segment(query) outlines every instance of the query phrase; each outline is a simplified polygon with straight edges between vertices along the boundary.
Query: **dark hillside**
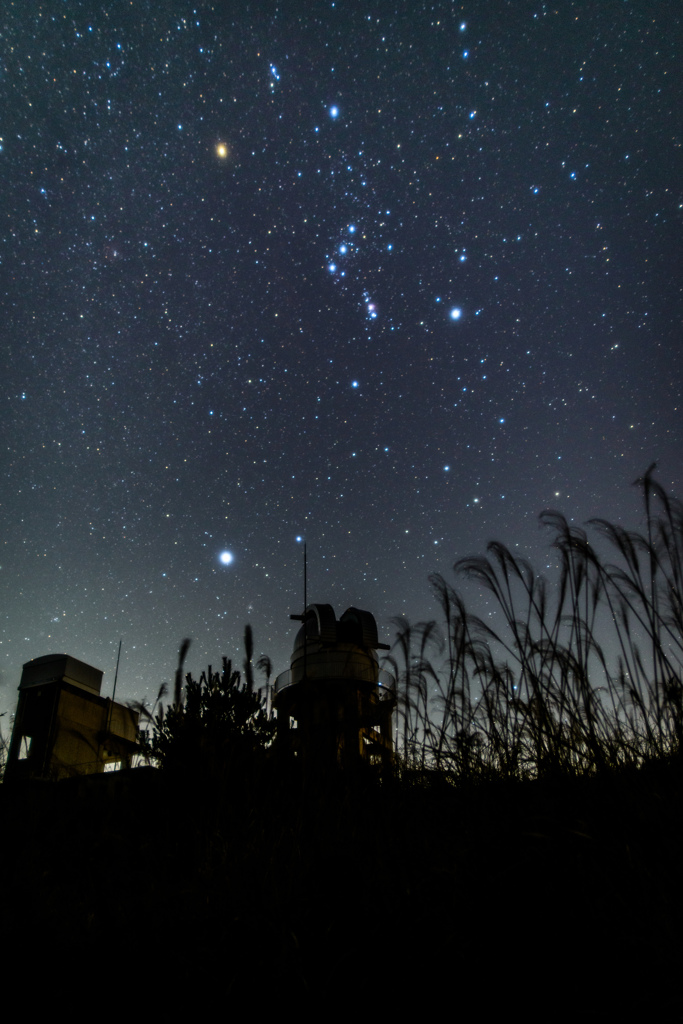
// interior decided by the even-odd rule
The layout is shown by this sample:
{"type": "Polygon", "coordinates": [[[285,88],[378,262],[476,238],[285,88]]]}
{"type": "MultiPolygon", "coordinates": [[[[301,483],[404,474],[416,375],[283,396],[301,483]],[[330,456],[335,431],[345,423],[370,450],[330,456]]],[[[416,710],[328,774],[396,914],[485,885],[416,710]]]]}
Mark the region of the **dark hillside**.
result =
{"type": "Polygon", "coordinates": [[[144,768],[118,780],[115,790],[80,783],[1,791],[6,964],[48,940],[52,965],[75,956],[80,966],[154,980],[158,1000],[169,1000],[173,989],[199,1003],[217,991],[230,998],[256,987],[261,1000],[355,997],[369,984],[379,1005],[446,998],[452,1005],[542,1008],[549,1001],[611,1011],[634,1007],[671,1013],[682,1008],[678,980],[683,905],[680,766],[652,765],[647,770],[561,782],[506,782],[452,787],[440,779],[387,781],[338,779],[314,788],[268,764],[253,774],[201,791],[144,768]]]}

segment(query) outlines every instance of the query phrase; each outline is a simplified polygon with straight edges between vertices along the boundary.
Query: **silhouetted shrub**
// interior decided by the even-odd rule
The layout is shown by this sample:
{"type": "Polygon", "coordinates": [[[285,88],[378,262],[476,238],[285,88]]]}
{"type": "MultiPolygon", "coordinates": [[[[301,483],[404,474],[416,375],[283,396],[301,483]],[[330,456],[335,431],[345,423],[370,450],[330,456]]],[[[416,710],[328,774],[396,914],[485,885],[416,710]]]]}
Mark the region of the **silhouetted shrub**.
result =
{"type": "Polygon", "coordinates": [[[187,776],[217,779],[254,764],[256,759],[263,756],[273,737],[275,724],[267,715],[265,702],[260,692],[254,690],[251,669],[251,631],[248,626],[245,635],[247,657],[245,661],[245,681],[226,656],[222,660],[222,670],[214,672],[210,664],[197,681],[188,673],[182,686],[182,669],[190,641],[185,641],[181,647],[175,686],[174,702],[166,708],[161,703],[156,714],[148,714],[150,728],[143,746],[146,758],[165,771],[187,776]]]}

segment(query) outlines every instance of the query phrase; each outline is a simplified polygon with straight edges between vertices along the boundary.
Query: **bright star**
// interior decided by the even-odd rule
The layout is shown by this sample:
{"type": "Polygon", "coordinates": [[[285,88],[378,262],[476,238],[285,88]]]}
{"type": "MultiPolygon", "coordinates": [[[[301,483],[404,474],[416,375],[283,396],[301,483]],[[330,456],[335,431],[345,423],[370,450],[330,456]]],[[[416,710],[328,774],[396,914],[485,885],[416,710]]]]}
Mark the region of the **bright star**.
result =
{"type": "Polygon", "coordinates": [[[218,143],[216,146],[216,155],[221,159],[227,158],[228,154],[228,148],[226,144],[222,143],[218,143]]]}
{"type": "Polygon", "coordinates": [[[329,111],[330,115],[332,118],[336,118],[339,114],[339,110],[337,106],[332,106],[329,111]]]}
{"type": "Polygon", "coordinates": [[[229,565],[233,562],[234,558],[233,554],[229,550],[225,550],[219,554],[219,561],[225,566],[229,565]]]}
{"type": "Polygon", "coordinates": [[[334,273],[336,270],[336,264],[332,263],[330,263],[328,267],[329,272],[334,273]]]}
{"type": "Polygon", "coordinates": [[[460,319],[462,314],[461,309],[456,307],[450,310],[450,315],[451,319],[456,320],[460,319]]]}

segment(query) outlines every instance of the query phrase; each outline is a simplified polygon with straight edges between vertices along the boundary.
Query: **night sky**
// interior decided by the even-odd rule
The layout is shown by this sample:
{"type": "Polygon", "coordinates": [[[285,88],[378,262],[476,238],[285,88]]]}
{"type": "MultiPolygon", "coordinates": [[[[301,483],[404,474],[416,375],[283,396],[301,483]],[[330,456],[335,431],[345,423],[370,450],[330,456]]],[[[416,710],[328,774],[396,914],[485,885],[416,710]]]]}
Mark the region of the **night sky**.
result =
{"type": "Polygon", "coordinates": [[[597,514],[636,528],[643,520],[633,481],[656,459],[659,480],[681,497],[681,380],[682,36],[679,4],[643,2],[369,2],[196,4],[158,0],[103,2],[17,0],[3,5],[0,105],[2,412],[0,708],[13,708],[23,661],[63,651],[106,670],[103,692],[110,695],[119,637],[124,644],[117,698],[150,700],[172,675],[180,640],[194,638],[187,666],[196,671],[226,654],[241,658],[244,624],[252,622],[256,650],[286,669],[295,626],[287,615],[302,608],[302,536],[309,547],[309,599],[370,609],[388,641],[392,615],[425,620],[436,613],[427,578],[499,538],[544,571],[553,558],[536,515],[554,506],[578,524],[597,514]]]}

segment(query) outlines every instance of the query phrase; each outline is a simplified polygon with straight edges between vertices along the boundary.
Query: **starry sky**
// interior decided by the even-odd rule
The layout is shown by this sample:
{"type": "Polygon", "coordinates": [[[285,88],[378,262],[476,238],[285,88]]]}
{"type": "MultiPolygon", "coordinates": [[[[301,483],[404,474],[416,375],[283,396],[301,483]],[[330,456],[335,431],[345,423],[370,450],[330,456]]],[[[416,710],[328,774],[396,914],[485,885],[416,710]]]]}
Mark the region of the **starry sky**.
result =
{"type": "Polygon", "coordinates": [[[244,624],[251,621],[257,650],[285,670],[303,597],[301,536],[307,538],[309,599],[370,609],[388,641],[392,615],[424,620],[436,614],[427,577],[498,538],[545,571],[553,559],[537,513],[553,506],[578,524],[597,514],[636,528],[643,520],[632,482],[656,459],[659,480],[681,497],[681,402],[682,20],[677,4],[632,0],[446,3],[355,0],[214,4],[169,0],[17,0],[4,4],[0,82],[0,284],[2,360],[2,486],[0,490],[0,710],[14,707],[22,662],[47,653],[67,652],[105,670],[104,692],[110,695],[119,638],[124,638],[117,699],[153,699],[161,681],[171,680],[180,639],[194,638],[187,665],[195,671],[227,654],[241,658],[244,624]]]}

